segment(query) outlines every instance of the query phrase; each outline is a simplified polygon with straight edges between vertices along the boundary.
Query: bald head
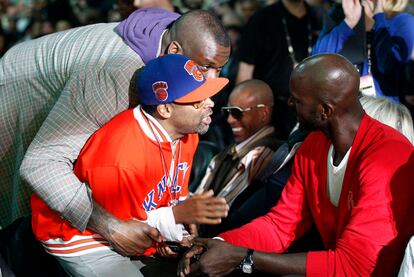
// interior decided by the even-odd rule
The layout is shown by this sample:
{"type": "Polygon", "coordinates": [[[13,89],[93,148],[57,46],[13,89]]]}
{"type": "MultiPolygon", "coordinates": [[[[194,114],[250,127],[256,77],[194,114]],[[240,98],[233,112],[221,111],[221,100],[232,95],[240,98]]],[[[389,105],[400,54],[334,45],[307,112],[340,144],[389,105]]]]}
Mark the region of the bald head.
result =
{"type": "Polygon", "coordinates": [[[166,50],[167,53],[183,54],[195,61],[199,65],[202,72],[206,77],[218,77],[221,70],[224,65],[228,60],[230,53],[230,41],[229,36],[217,17],[208,11],[200,10],[195,10],[187,13],[180,17],[172,26],[167,37],[169,37],[168,46],[166,50]]]}
{"type": "Polygon", "coordinates": [[[173,25],[171,29],[171,33],[172,39],[180,42],[183,47],[197,47],[201,43],[205,43],[204,39],[207,38],[217,44],[224,47],[230,47],[230,39],[224,27],[216,16],[210,12],[203,10],[193,10],[181,16],[173,25]]]}
{"type": "Polygon", "coordinates": [[[228,105],[234,109],[239,109],[244,110],[238,115],[230,112],[227,118],[227,121],[231,127],[236,142],[240,142],[245,140],[250,137],[264,127],[271,125],[273,98],[272,91],[268,85],[262,81],[258,80],[248,80],[237,85],[233,90],[229,97],[228,105]]]}
{"type": "Polygon", "coordinates": [[[301,62],[293,71],[291,75],[290,84],[291,99],[289,104],[295,106],[298,120],[303,128],[310,130],[321,130],[328,134],[331,138],[335,136],[339,130],[344,130],[349,127],[353,130],[358,127],[354,124],[361,119],[364,112],[358,100],[359,84],[359,74],[353,65],[342,56],[335,54],[320,54],[308,58],[301,62]]]}
{"type": "Polygon", "coordinates": [[[290,84],[293,90],[301,88],[300,89],[309,93],[321,101],[337,105],[345,105],[344,108],[350,104],[358,102],[359,83],[360,77],[355,67],[346,59],[343,56],[335,54],[320,54],[308,58],[302,61],[292,72],[291,77],[290,84]]]}
{"type": "Polygon", "coordinates": [[[237,85],[231,93],[231,97],[244,98],[250,98],[254,99],[255,104],[265,104],[273,107],[273,94],[271,89],[269,85],[262,81],[255,79],[251,79],[253,80],[248,80],[241,83],[237,85]]]}

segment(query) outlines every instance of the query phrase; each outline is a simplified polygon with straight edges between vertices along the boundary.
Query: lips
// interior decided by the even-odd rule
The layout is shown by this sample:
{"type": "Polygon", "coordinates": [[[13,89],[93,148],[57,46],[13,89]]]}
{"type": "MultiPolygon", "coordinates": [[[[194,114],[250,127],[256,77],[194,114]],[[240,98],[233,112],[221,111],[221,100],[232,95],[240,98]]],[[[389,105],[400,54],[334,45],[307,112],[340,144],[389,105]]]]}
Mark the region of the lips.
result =
{"type": "Polygon", "coordinates": [[[203,118],[202,121],[203,124],[209,125],[211,122],[212,121],[210,116],[207,116],[203,118]]]}

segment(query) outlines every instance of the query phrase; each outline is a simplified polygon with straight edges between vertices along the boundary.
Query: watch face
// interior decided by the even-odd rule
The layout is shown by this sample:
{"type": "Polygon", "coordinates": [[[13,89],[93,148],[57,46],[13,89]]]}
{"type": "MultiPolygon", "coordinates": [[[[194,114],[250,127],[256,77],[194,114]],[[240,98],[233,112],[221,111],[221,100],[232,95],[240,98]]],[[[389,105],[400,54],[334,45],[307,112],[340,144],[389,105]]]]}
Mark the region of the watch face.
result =
{"type": "Polygon", "coordinates": [[[243,272],[246,273],[251,274],[253,271],[252,265],[250,264],[243,264],[242,269],[243,272]]]}

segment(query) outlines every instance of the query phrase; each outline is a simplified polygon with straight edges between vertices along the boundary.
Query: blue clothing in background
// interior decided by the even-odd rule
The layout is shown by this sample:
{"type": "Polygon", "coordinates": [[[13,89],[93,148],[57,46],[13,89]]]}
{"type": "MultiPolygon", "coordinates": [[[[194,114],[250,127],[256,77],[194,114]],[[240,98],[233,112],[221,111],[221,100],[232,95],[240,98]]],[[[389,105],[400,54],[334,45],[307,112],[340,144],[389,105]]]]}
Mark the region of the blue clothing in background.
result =
{"type": "MultiPolygon", "coordinates": [[[[377,96],[385,96],[393,100],[398,102],[401,90],[400,85],[400,76],[403,69],[403,65],[409,61],[414,47],[414,16],[404,13],[399,14],[388,20],[383,12],[374,16],[375,23],[372,32],[372,36],[371,59],[372,63],[371,72],[373,76],[377,96]]],[[[348,40],[357,38],[360,41],[366,41],[366,35],[364,28],[360,27],[365,25],[360,23],[365,20],[360,20],[359,26],[352,29],[343,21],[330,30],[325,29],[322,33],[313,49],[313,54],[324,53],[338,53],[342,54],[356,64],[347,54],[341,52],[348,40]]],[[[368,75],[368,59],[366,53],[366,46],[364,42],[363,49],[365,55],[361,64],[361,76],[368,75]]],[[[361,51],[361,49],[355,49],[356,52],[361,51]]],[[[361,48],[359,44],[357,47],[361,48]]]]}

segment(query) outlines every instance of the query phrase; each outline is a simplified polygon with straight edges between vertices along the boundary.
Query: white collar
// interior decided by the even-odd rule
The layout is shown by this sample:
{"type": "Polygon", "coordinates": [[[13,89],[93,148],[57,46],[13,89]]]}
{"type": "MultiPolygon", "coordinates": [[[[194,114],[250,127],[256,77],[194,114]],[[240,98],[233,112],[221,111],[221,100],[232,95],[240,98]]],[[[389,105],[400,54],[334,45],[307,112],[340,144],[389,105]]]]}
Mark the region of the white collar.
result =
{"type": "Polygon", "coordinates": [[[141,105],[139,105],[133,109],[133,113],[135,118],[138,122],[144,132],[150,139],[154,141],[165,142],[172,142],[171,138],[167,132],[159,122],[153,117],[144,111],[141,107],[141,105]]]}
{"type": "Polygon", "coordinates": [[[162,33],[160,37],[159,43],[158,45],[158,49],[156,55],[156,57],[159,57],[161,53],[162,43],[163,38],[167,30],[166,28],[162,33]]]}

